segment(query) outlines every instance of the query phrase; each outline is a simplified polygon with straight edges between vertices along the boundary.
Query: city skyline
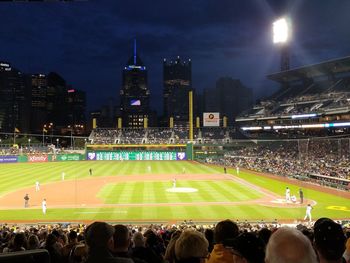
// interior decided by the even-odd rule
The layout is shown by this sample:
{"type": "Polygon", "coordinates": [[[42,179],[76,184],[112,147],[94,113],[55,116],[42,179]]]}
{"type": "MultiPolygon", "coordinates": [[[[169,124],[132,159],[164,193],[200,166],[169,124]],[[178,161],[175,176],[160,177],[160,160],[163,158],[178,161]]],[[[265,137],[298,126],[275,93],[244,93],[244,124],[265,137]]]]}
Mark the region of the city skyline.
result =
{"type": "Polygon", "coordinates": [[[293,36],[291,44],[291,68],[306,65],[349,55],[347,24],[348,19],[346,13],[350,6],[348,1],[331,2],[327,1],[265,1],[255,0],[242,2],[225,0],[219,2],[210,0],[204,1],[179,1],[172,3],[161,1],[154,1],[151,6],[141,1],[126,2],[101,0],[97,1],[58,3],[0,3],[0,11],[3,25],[0,30],[0,39],[2,46],[0,53],[0,60],[10,62],[12,66],[27,74],[57,72],[74,88],[88,92],[87,103],[89,111],[97,109],[107,102],[108,97],[118,98],[122,82],[122,70],[133,51],[133,41],[136,37],[138,44],[138,51],[149,73],[149,86],[151,94],[151,104],[160,114],[162,110],[161,100],[163,89],[163,60],[179,57],[192,60],[193,87],[201,92],[206,88],[213,88],[218,78],[226,76],[241,80],[244,85],[254,90],[255,97],[268,96],[277,85],[266,79],[267,74],[279,71],[279,50],[272,44],[271,27],[273,20],[283,14],[290,14],[293,26],[293,36]]]}

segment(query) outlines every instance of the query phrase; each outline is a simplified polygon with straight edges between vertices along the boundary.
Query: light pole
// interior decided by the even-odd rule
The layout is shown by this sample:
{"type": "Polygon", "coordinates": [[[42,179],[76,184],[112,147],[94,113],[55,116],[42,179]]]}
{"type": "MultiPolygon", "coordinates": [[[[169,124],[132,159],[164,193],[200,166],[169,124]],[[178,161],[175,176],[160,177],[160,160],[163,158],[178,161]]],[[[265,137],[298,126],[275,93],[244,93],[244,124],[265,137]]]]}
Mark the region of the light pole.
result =
{"type": "Polygon", "coordinates": [[[56,148],[58,149],[59,138],[57,138],[56,141],[56,148]]]}
{"type": "Polygon", "coordinates": [[[28,146],[30,149],[30,144],[31,140],[29,137],[28,142],[28,146]]]}
{"type": "Polygon", "coordinates": [[[72,126],[70,130],[71,142],[71,148],[74,149],[73,144],[73,128],[72,126]]]}
{"type": "Polygon", "coordinates": [[[44,147],[45,133],[47,133],[47,131],[46,127],[47,127],[45,123],[42,130],[42,147],[44,147]]]}
{"type": "Polygon", "coordinates": [[[281,71],[284,71],[289,70],[290,66],[289,45],[288,45],[290,41],[291,37],[291,24],[289,19],[285,18],[281,18],[273,22],[273,43],[279,46],[281,50],[281,62],[280,66],[281,71]]]}
{"type": "Polygon", "coordinates": [[[52,145],[53,141],[53,123],[50,123],[48,127],[51,129],[51,142],[50,142],[52,145]]]}

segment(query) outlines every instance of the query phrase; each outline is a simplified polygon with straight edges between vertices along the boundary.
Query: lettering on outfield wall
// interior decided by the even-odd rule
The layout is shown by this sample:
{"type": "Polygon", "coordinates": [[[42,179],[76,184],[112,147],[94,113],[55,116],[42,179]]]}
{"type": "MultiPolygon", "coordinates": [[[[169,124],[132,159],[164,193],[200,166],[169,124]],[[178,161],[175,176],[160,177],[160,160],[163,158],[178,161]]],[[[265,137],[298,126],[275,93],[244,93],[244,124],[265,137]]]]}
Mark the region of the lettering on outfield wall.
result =
{"type": "Polygon", "coordinates": [[[327,206],[327,209],[333,210],[344,211],[349,211],[350,213],[350,208],[349,210],[346,206],[327,206]]]}
{"type": "Polygon", "coordinates": [[[37,156],[33,155],[35,156],[28,156],[28,161],[31,162],[47,162],[48,160],[48,156],[37,156]]]}

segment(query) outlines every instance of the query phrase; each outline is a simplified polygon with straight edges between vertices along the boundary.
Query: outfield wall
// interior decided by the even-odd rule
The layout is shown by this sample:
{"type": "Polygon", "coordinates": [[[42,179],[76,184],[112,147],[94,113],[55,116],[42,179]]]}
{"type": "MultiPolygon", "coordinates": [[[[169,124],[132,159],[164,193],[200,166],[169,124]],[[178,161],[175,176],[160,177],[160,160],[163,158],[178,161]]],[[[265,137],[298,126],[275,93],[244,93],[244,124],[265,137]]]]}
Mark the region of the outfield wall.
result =
{"type": "Polygon", "coordinates": [[[94,151],[92,152],[87,152],[87,160],[92,161],[108,161],[108,160],[112,161],[135,160],[145,160],[150,161],[154,160],[159,161],[163,160],[168,161],[187,160],[186,152],[170,151],[94,151]]]}
{"type": "Polygon", "coordinates": [[[22,163],[29,162],[33,163],[40,162],[44,162],[63,161],[77,161],[86,160],[85,155],[81,154],[55,154],[57,155],[51,154],[36,154],[34,155],[6,155],[0,156],[0,163],[22,163]]]}
{"type": "Polygon", "coordinates": [[[80,161],[84,160],[91,161],[130,161],[134,160],[137,161],[141,160],[152,161],[171,161],[188,160],[188,156],[187,152],[183,151],[141,151],[143,150],[135,151],[128,151],[124,150],[114,151],[100,151],[87,151],[86,154],[46,154],[24,155],[4,155],[0,156],[0,163],[24,163],[51,162],[74,161],[80,161]]]}

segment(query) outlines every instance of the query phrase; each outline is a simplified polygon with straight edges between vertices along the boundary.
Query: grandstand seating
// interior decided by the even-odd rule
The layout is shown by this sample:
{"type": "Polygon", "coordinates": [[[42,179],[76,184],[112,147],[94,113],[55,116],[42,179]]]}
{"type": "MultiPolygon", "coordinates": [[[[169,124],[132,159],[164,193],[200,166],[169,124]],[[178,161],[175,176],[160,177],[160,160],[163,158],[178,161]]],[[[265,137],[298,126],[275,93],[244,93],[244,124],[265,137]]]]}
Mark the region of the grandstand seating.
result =
{"type": "MultiPolygon", "coordinates": [[[[93,130],[89,136],[89,140],[91,144],[144,144],[183,144],[189,142],[188,128],[178,128],[174,129],[168,128],[157,128],[135,129],[128,128],[116,129],[98,128],[93,130]]],[[[194,128],[194,140],[196,144],[205,144],[228,143],[237,137],[236,130],[232,128],[210,127],[194,128]]]]}
{"type": "MultiPolygon", "coordinates": [[[[296,114],[305,114],[314,113],[319,115],[326,114],[336,110],[341,111],[348,112],[350,108],[350,79],[349,74],[337,75],[337,79],[334,76],[338,73],[334,73],[333,77],[328,76],[326,71],[319,73],[319,67],[324,64],[320,64],[315,66],[311,66],[279,73],[273,74],[267,77],[273,80],[284,83],[281,88],[268,98],[261,101],[251,109],[244,112],[236,119],[240,121],[248,118],[277,117],[296,114]],[[310,78],[313,74],[315,78],[310,78]]],[[[325,64],[325,68],[329,69],[329,73],[333,70],[332,65],[325,64]]],[[[344,67],[344,71],[348,70],[344,67]]]]}
{"type": "Polygon", "coordinates": [[[348,189],[350,181],[350,142],[349,138],[336,138],[326,137],[326,138],[295,140],[283,140],[253,141],[247,140],[237,144],[230,150],[225,152],[224,158],[221,156],[211,157],[207,157],[206,162],[235,167],[237,166],[252,170],[296,178],[303,180],[311,181],[337,188],[348,189]]]}

